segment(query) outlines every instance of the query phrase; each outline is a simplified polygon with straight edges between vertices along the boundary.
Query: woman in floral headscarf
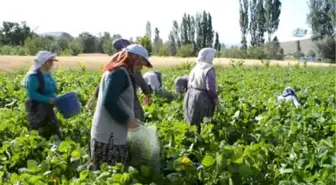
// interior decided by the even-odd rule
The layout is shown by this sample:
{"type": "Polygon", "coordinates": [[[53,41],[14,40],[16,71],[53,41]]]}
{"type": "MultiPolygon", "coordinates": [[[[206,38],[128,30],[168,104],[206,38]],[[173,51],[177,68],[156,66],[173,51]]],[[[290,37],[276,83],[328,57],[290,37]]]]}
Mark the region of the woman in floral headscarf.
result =
{"type": "Polygon", "coordinates": [[[214,68],[212,66],[212,62],[217,50],[210,48],[204,48],[199,51],[196,66],[192,70],[189,76],[188,83],[188,89],[184,101],[184,115],[185,119],[189,124],[197,126],[199,133],[201,129],[200,125],[205,117],[212,117],[215,111],[215,107],[220,105],[216,88],[216,77],[214,68]]]}
{"type": "Polygon", "coordinates": [[[137,69],[142,68],[142,66],[153,67],[148,60],[148,53],[146,49],[140,45],[132,44],[127,47],[126,49],[115,54],[110,62],[104,67],[104,72],[100,84],[98,95],[98,99],[91,129],[91,155],[94,168],[99,170],[101,163],[108,163],[109,165],[113,165],[119,162],[127,166],[128,160],[127,133],[129,128],[135,128],[138,124],[134,114],[134,100],[136,95],[135,88],[135,80],[134,75],[137,69]]]}
{"type": "MultiPolygon", "coordinates": [[[[134,76],[137,86],[136,84],[136,88],[139,87],[144,95],[145,95],[145,103],[148,104],[149,104],[151,96],[152,91],[148,85],[145,81],[141,73],[141,70],[139,69],[138,68],[134,74],[134,76]]],[[[144,121],[144,112],[140,103],[140,102],[137,95],[134,100],[134,108],[135,116],[138,120],[143,121],[144,121]]],[[[117,39],[113,41],[113,46],[116,51],[119,52],[128,46],[131,45],[131,42],[125,39],[117,39]]],[[[98,98],[99,87],[98,85],[93,96],[90,101],[89,99],[88,107],[93,107],[97,98],[98,98]]]]}

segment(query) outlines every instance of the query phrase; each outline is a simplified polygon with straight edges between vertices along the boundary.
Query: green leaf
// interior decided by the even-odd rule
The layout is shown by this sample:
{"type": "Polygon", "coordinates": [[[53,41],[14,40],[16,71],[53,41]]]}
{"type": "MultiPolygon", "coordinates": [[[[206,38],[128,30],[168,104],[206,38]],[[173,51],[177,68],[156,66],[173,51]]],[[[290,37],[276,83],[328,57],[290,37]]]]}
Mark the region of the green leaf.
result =
{"type": "Polygon", "coordinates": [[[145,177],[149,177],[151,173],[151,168],[147,166],[143,165],[142,165],[140,170],[141,174],[145,177]]]}
{"type": "Polygon", "coordinates": [[[27,166],[28,170],[32,171],[36,171],[38,168],[38,163],[34,160],[28,160],[27,162],[27,166]]]}
{"type": "Polygon", "coordinates": [[[212,166],[215,162],[215,160],[212,156],[208,155],[206,155],[203,159],[201,163],[202,163],[203,166],[208,167],[212,166]]]}
{"type": "Polygon", "coordinates": [[[280,174],[292,173],[293,171],[293,169],[289,168],[280,168],[280,174]]]}
{"type": "Polygon", "coordinates": [[[79,158],[80,156],[80,152],[77,150],[76,150],[72,152],[71,155],[72,158],[79,158]]]}
{"type": "Polygon", "coordinates": [[[82,180],[86,179],[89,174],[89,171],[87,170],[83,170],[85,171],[80,172],[80,179],[82,180]]]}
{"type": "Polygon", "coordinates": [[[253,174],[253,172],[251,168],[249,166],[245,165],[241,165],[239,168],[239,172],[241,176],[246,177],[247,177],[253,174]]]}

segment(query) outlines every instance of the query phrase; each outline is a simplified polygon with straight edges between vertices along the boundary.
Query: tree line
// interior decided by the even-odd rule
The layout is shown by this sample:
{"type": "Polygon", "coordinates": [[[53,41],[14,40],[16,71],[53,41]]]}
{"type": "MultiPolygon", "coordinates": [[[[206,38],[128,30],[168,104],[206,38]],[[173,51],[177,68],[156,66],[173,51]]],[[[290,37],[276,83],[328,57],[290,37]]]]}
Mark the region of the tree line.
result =
{"type": "MultiPolygon", "coordinates": [[[[136,38],[134,42],[132,38],[128,39],[135,43],[139,43],[143,45],[147,48],[151,55],[165,56],[194,57],[200,49],[206,47],[212,47],[216,49],[219,57],[264,59],[284,59],[284,51],[281,47],[278,38],[275,34],[278,28],[280,22],[281,8],[281,0],[238,0],[239,4],[239,21],[241,36],[240,46],[226,47],[224,43],[220,43],[220,37],[213,27],[211,13],[205,11],[196,13],[195,15],[185,13],[179,22],[175,19],[172,23],[172,27],[169,33],[168,39],[165,43],[160,36],[160,30],[156,27],[153,35],[151,24],[148,20],[146,24],[144,35],[136,38]],[[248,35],[250,39],[248,43],[247,39],[248,35]]],[[[52,51],[62,55],[77,55],[81,53],[105,53],[110,55],[115,52],[112,46],[112,40],[123,37],[119,34],[110,35],[108,32],[101,33],[97,36],[85,31],[75,38],[67,34],[57,37],[38,35],[24,22],[20,23],[10,22],[4,22],[0,28],[0,54],[15,55],[33,55],[39,50],[43,49],[52,51]]],[[[312,29],[313,33],[312,39],[316,46],[317,51],[310,50],[306,55],[301,50],[300,41],[296,41],[297,51],[292,55],[296,58],[303,56],[317,56],[335,61],[335,37],[334,33],[335,19],[335,0],[308,0],[309,12],[307,16],[307,22],[312,29]]]]}

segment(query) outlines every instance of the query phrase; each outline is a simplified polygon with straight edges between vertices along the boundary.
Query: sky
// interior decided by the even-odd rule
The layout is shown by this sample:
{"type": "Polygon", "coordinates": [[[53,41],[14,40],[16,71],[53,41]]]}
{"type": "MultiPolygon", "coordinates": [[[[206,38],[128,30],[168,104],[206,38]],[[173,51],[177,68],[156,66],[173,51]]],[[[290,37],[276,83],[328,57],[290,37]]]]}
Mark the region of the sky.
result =
{"type": "MultiPolygon", "coordinates": [[[[168,35],[172,27],[173,20],[177,20],[180,23],[184,13],[195,15],[198,12],[206,11],[211,13],[213,21],[213,27],[215,31],[219,33],[220,41],[228,45],[235,45],[240,43],[241,36],[239,22],[239,0],[129,0],[127,1],[105,0],[6,0],[1,0],[0,22],[5,21],[19,22],[24,21],[33,29],[38,33],[61,31],[66,32],[76,37],[80,33],[86,31],[96,35],[101,32],[120,33],[125,39],[134,38],[144,35],[146,28],[146,22],[150,20],[154,36],[154,28],[158,27],[161,37],[165,42],[168,38],[168,35]]],[[[306,21],[306,16],[308,12],[307,0],[281,0],[282,6],[278,31],[275,34],[281,42],[286,41],[293,40],[292,33],[296,28],[308,28],[306,21]]]]}

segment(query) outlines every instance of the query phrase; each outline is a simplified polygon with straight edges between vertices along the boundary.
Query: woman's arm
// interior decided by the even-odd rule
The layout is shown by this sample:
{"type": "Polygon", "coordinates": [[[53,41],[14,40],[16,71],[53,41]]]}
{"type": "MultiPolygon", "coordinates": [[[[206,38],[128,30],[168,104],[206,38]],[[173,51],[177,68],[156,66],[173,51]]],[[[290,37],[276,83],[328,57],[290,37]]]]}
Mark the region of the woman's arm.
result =
{"type": "Polygon", "coordinates": [[[125,124],[127,124],[127,121],[130,119],[131,115],[127,114],[127,113],[117,102],[120,96],[124,90],[129,84],[127,73],[123,70],[119,69],[110,74],[107,78],[106,82],[106,86],[103,93],[103,104],[106,109],[113,119],[120,123],[125,124]]]}
{"type": "Polygon", "coordinates": [[[135,74],[135,78],[137,83],[140,87],[142,91],[145,95],[148,95],[152,93],[152,90],[151,89],[144,79],[140,71],[136,71],[135,74]]]}
{"type": "Polygon", "coordinates": [[[27,82],[27,87],[28,97],[35,101],[46,103],[53,104],[54,100],[54,97],[51,97],[45,96],[42,94],[41,94],[38,92],[37,91],[39,87],[39,82],[37,77],[32,75],[33,76],[28,77],[27,82]]]}
{"type": "Polygon", "coordinates": [[[213,69],[211,69],[207,72],[206,77],[206,87],[210,98],[212,99],[216,102],[218,99],[217,87],[216,82],[216,77],[215,70],[213,69]]]}

